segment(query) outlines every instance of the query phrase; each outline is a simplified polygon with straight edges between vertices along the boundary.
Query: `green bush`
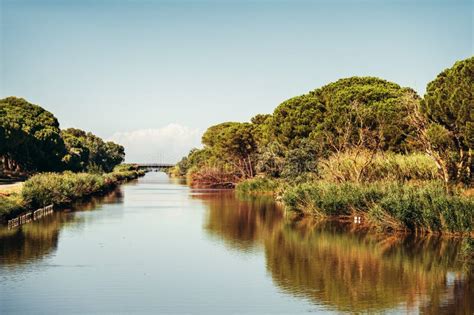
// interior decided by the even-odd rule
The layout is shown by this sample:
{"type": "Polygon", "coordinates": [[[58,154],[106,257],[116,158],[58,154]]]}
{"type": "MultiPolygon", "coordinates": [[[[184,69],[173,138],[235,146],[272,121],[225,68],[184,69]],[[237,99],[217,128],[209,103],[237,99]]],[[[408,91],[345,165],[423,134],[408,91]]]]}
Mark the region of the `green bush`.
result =
{"type": "Polygon", "coordinates": [[[6,216],[22,212],[24,209],[24,207],[20,196],[16,195],[5,196],[1,196],[0,194],[0,222],[2,218],[2,217],[6,217],[6,216]]]}
{"type": "Polygon", "coordinates": [[[107,188],[111,183],[107,183],[102,175],[85,173],[74,173],[67,172],[63,173],[45,173],[36,175],[27,180],[24,184],[22,191],[22,196],[26,204],[32,207],[39,207],[50,204],[57,204],[55,205],[67,204],[75,200],[92,194],[107,188]]]}
{"type": "Polygon", "coordinates": [[[252,195],[253,194],[273,194],[277,192],[280,185],[276,180],[263,177],[261,178],[255,178],[246,180],[239,183],[236,187],[237,192],[239,193],[252,195]]]}

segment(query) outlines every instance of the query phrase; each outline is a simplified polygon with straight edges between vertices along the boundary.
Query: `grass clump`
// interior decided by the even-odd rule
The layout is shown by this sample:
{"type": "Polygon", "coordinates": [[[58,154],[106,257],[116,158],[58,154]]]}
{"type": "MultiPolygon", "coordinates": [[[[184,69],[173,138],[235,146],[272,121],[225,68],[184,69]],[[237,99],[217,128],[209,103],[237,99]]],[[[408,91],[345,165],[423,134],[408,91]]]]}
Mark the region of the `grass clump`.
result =
{"type": "Polygon", "coordinates": [[[276,194],[281,186],[277,180],[264,177],[258,177],[256,178],[248,179],[237,184],[236,189],[238,193],[250,195],[259,195],[272,194],[276,194]]]}
{"type": "Polygon", "coordinates": [[[362,150],[363,151],[349,151],[335,154],[327,159],[320,162],[320,174],[322,179],[331,182],[371,182],[383,180],[402,181],[408,181],[415,180],[424,181],[435,180],[438,175],[438,170],[434,161],[429,157],[420,153],[414,153],[406,155],[387,152],[381,153],[374,153],[362,150]]]}
{"type": "Polygon", "coordinates": [[[25,210],[22,199],[18,194],[13,194],[8,196],[2,195],[0,195],[0,218],[5,217],[10,215],[14,215],[20,213],[25,210]]]}
{"type": "Polygon", "coordinates": [[[389,231],[409,231],[455,233],[470,233],[474,222],[474,198],[469,198],[447,194],[441,182],[431,182],[417,185],[397,182],[380,182],[364,184],[348,182],[340,184],[321,181],[298,185],[286,191],[283,197],[287,209],[298,213],[307,214],[319,217],[338,216],[347,216],[356,213],[364,218],[365,223],[380,230],[389,231]]]}

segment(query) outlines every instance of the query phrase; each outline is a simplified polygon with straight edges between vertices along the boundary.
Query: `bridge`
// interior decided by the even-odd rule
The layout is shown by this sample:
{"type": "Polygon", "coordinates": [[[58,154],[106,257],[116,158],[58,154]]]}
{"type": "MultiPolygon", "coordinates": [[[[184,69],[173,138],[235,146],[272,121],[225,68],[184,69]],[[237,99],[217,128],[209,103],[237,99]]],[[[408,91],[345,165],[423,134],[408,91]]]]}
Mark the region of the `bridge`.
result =
{"type": "Polygon", "coordinates": [[[175,166],[175,164],[167,163],[134,163],[138,168],[147,171],[161,171],[165,172],[169,170],[171,168],[175,166]]]}

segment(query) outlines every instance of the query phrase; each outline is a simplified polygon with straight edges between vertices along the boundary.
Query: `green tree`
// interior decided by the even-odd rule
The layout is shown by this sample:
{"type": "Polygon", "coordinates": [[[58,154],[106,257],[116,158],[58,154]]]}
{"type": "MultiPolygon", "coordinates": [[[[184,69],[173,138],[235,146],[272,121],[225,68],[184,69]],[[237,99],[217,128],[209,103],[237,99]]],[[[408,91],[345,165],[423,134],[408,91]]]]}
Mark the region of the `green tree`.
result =
{"type": "Polygon", "coordinates": [[[113,168],[124,160],[125,154],[123,146],[110,142],[105,142],[99,137],[89,132],[74,128],[70,128],[68,129],[62,130],[61,134],[65,142],[68,153],[64,156],[63,160],[66,165],[66,168],[75,171],[84,171],[88,170],[96,172],[99,171],[111,172],[113,168]]]}
{"type": "Polygon", "coordinates": [[[402,88],[398,85],[378,78],[370,77],[352,77],[339,80],[312,91],[307,94],[289,99],[278,106],[274,112],[271,126],[271,130],[275,139],[290,149],[298,148],[306,138],[312,138],[320,145],[319,154],[324,155],[336,151],[343,151],[354,146],[363,146],[367,148],[397,151],[405,151],[409,149],[409,135],[413,132],[407,119],[407,102],[402,100],[410,99],[410,104],[415,105],[419,98],[413,90],[408,88],[402,88]]]}
{"type": "Polygon", "coordinates": [[[280,104],[274,111],[270,129],[273,137],[282,144],[290,149],[298,147],[303,139],[307,138],[316,127],[324,120],[325,110],[324,104],[321,103],[319,99],[312,94],[307,94],[295,97],[294,97],[280,104]]]}
{"type": "Polygon", "coordinates": [[[0,156],[3,163],[4,171],[53,171],[60,170],[62,165],[60,161],[65,152],[65,147],[60,134],[59,124],[55,116],[38,105],[31,104],[23,98],[9,97],[0,101],[0,156]]]}
{"type": "Polygon", "coordinates": [[[474,57],[454,63],[454,66],[440,73],[437,78],[428,84],[426,93],[420,107],[421,111],[426,119],[425,139],[427,152],[435,159],[446,183],[454,183],[459,182],[472,183],[474,170],[473,150],[474,146],[474,57]]]}
{"type": "Polygon", "coordinates": [[[203,143],[212,153],[217,159],[233,167],[239,171],[242,177],[253,177],[255,170],[255,154],[257,150],[257,141],[254,133],[255,131],[255,126],[250,123],[245,123],[228,122],[212,126],[206,130],[202,138],[203,143]]]}

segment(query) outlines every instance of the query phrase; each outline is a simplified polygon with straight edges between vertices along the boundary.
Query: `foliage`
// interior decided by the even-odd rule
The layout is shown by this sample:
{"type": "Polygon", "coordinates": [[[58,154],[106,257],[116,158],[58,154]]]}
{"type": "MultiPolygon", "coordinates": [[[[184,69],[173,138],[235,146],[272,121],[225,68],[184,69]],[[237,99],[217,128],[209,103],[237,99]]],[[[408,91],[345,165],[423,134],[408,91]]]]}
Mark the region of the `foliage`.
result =
{"type": "Polygon", "coordinates": [[[255,159],[254,155],[257,151],[257,141],[255,135],[255,126],[250,123],[242,123],[228,122],[210,127],[204,134],[202,138],[202,141],[205,146],[209,148],[213,155],[219,158],[236,169],[240,173],[242,178],[253,177],[255,173],[255,159]]]}
{"type": "Polygon", "coordinates": [[[380,182],[369,184],[360,184],[349,182],[338,184],[326,182],[315,182],[298,185],[286,191],[283,197],[284,202],[289,210],[321,217],[332,216],[348,216],[356,213],[364,217],[368,223],[381,229],[392,230],[402,230],[432,232],[463,233],[469,233],[474,223],[474,199],[447,194],[440,182],[431,182],[421,185],[412,185],[393,182],[380,182]]]}
{"type": "Polygon", "coordinates": [[[39,106],[32,104],[21,98],[11,97],[0,100],[0,158],[3,163],[3,169],[6,171],[18,172],[39,171],[46,171],[61,170],[61,165],[60,161],[65,151],[64,143],[60,135],[59,124],[56,118],[49,112],[39,106]]]}
{"type": "Polygon", "coordinates": [[[21,194],[25,204],[30,208],[36,208],[51,204],[60,205],[68,204],[75,200],[97,193],[102,192],[115,186],[122,181],[133,179],[138,177],[144,175],[144,171],[126,170],[118,170],[120,171],[109,173],[104,175],[87,173],[74,173],[70,172],[58,173],[45,173],[34,175],[24,183],[21,194]]]}
{"type": "Polygon", "coordinates": [[[65,164],[67,169],[78,172],[81,171],[88,171],[94,173],[109,172],[117,165],[123,162],[125,154],[123,146],[117,144],[112,142],[105,142],[100,138],[91,133],[87,133],[79,129],[70,128],[61,131],[61,136],[63,137],[68,153],[62,158],[65,164]]]}
{"type": "Polygon", "coordinates": [[[17,194],[13,194],[8,196],[2,195],[0,195],[0,219],[3,217],[14,214],[17,214],[25,210],[21,197],[17,194]]]}
{"type": "Polygon", "coordinates": [[[334,82],[303,95],[285,101],[276,108],[273,114],[271,128],[275,139],[290,149],[298,148],[303,140],[309,137],[317,140],[321,156],[329,152],[344,150],[354,145],[362,145],[368,148],[379,148],[384,150],[403,151],[408,149],[407,133],[410,133],[411,129],[406,119],[406,109],[399,100],[409,97],[414,105],[418,101],[418,97],[414,91],[407,88],[402,88],[396,84],[375,77],[351,77],[334,82]]]}
{"type": "Polygon", "coordinates": [[[375,153],[366,150],[364,151],[350,151],[332,154],[330,157],[320,162],[320,175],[323,180],[334,182],[371,182],[383,180],[405,181],[416,180],[433,180],[437,178],[437,167],[433,160],[429,157],[421,153],[403,154],[396,154],[391,152],[375,153]]]}
{"type": "Polygon", "coordinates": [[[194,186],[200,187],[217,188],[234,188],[235,183],[239,181],[239,176],[231,169],[211,167],[202,167],[190,173],[190,184],[194,186]]]}
{"type": "Polygon", "coordinates": [[[425,130],[421,130],[426,139],[426,150],[437,162],[443,174],[445,181],[471,183],[474,177],[474,160],[473,156],[474,142],[474,56],[465,60],[457,62],[454,66],[441,72],[436,79],[428,84],[427,91],[421,106],[421,110],[427,120],[425,130]]]}
{"type": "Polygon", "coordinates": [[[243,194],[248,195],[271,194],[275,194],[280,187],[280,183],[273,179],[265,177],[255,177],[257,178],[248,179],[237,184],[236,189],[237,192],[243,194]]]}

